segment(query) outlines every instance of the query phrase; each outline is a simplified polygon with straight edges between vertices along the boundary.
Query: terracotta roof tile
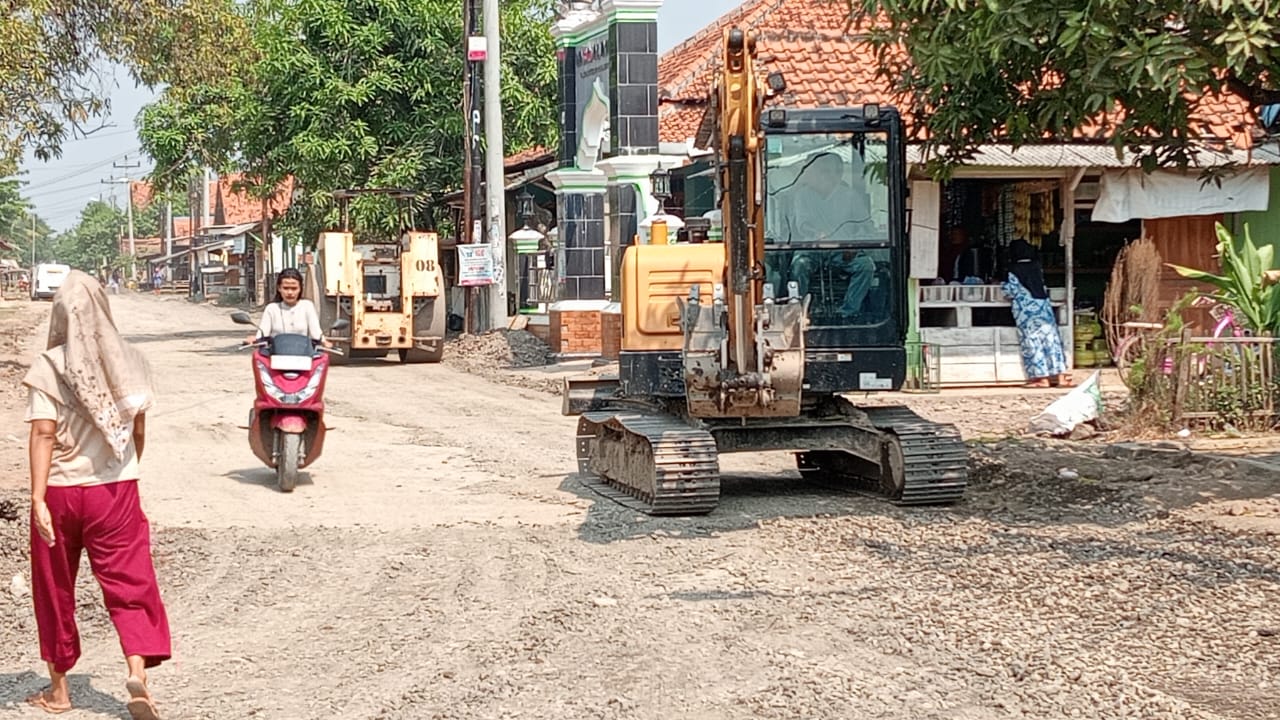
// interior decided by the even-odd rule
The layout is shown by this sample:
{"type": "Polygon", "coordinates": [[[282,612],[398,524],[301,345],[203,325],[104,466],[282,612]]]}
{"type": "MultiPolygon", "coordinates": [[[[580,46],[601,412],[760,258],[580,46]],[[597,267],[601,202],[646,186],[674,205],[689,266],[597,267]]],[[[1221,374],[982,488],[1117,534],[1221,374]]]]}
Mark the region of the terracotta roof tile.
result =
{"type": "Polygon", "coordinates": [[[555,159],[555,152],[543,146],[539,145],[515,153],[505,158],[504,163],[504,168],[509,171],[518,169],[522,166],[530,164],[539,164],[555,159]]]}
{"type": "MultiPolygon", "coordinates": [[[[849,28],[846,3],[829,0],[749,0],[663,55],[659,61],[660,139],[667,142],[684,142],[696,133],[718,62],[723,29],[735,25],[756,32],[762,72],[782,71],[789,89],[772,103],[792,107],[855,106],[870,102],[897,106],[910,126],[910,102],[877,76],[873,50],[861,38],[874,21],[865,17],[849,28]]],[[[1201,135],[1230,142],[1239,148],[1251,148],[1253,129],[1247,102],[1235,95],[1205,92],[1191,117],[1201,135]]],[[[1078,139],[1101,140],[1109,123],[1103,117],[1074,133],[1078,139]]]]}
{"type": "MultiPolygon", "coordinates": [[[[234,225],[261,221],[263,217],[262,201],[250,195],[243,190],[243,174],[231,174],[220,178],[216,182],[216,190],[210,189],[217,194],[212,196],[217,202],[211,202],[212,223],[219,225],[234,225]]],[[[278,217],[288,209],[292,197],[293,179],[290,177],[280,184],[268,202],[268,209],[273,217],[278,217]]]]}

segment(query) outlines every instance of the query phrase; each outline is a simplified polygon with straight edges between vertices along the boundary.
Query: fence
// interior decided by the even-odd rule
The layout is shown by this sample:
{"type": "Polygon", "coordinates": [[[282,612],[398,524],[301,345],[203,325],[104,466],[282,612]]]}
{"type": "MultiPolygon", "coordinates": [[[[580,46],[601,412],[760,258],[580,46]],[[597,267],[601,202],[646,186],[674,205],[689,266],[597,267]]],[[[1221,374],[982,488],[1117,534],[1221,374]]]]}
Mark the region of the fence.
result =
{"type": "Polygon", "coordinates": [[[1202,421],[1237,424],[1244,422],[1273,422],[1276,416],[1277,379],[1275,372],[1276,337],[1196,337],[1186,330],[1181,338],[1167,340],[1159,364],[1160,372],[1149,373],[1149,386],[1156,390],[1162,390],[1171,401],[1171,420],[1175,422],[1202,421]]]}
{"type": "Polygon", "coordinates": [[[903,391],[917,393],[939,393],[941,388],[941,347],[923,342],[908,342],[906,346],[907,370],[903,391]]]}

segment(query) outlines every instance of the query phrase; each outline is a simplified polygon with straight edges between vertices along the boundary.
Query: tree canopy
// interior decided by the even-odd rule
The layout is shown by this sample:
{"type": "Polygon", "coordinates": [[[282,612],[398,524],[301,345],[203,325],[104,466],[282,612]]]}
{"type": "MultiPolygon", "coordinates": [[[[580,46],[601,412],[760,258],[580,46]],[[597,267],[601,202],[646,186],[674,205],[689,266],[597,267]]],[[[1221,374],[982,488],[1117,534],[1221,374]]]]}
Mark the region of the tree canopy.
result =
{"type": "Polygon", "coordinates": [[[44,220],[35,215],[30,204],[21,194],[21,181],[15,178],[0,179],[0,237],[16,247],[15,251],[10,254],[26,264],[31,260],[31,244],[34,236],[37,252],[37,261],[51,259],[54,255],[54,249],[50,241],[52,231],[44,220]]]}
{"type": "Polygon", "coordinates": [[[107,202],[97,200],[89,203],[82,209],[77,225],[67,232],[59,235],[55,242],[55,251],[58,261],[91,273],[102,267],[115,267],[120,256],[119,241],[126,223],[125,213],[107,202]]]}
{"type": "Polygon", "coordinates": [[[927,126],[928,142],[948,164],[965,160],[979,144],[994,142],[1024,144],[1052,137],[1069,138],[1077,127],[1101,122],[1104,135],[1118,148],[1132,148],[1145,166],[1192,163],[1199,142],[1192,118],[1199,98],[1208,94],[1233,92],[1254,108],[1280,101],[1280,16],[1269,0],[849,0],[851,16],[880,18],[867,33],[877,51],[881,74],[914,98],[914,110],[927,126]]]}
{"type": "Polygon", "coordinates": [[[233,70],[245,29],[242,16],[234,11],[238,0],[10,0],[0,20],[0,131],[0,176],[12,174],[25,149],[30,148],[37,159],[46,160],[59,156],[63,142],[71,136],[93,132],[92,122],[109,111],[110,81],[103,71],[111,62],[126,67],[135,80],[151,86],[161,83],[191,84],[233,70]]]}
{"type": "MultiPolygon", "coordinates": [[[[245,172],[263,194],[292,176],[299,191],[288,218],[308,237],[332,216],[331,191],[349,187],[402,187],[433,196],[456,188],[461,181],[464,152],[464,119],[461,112],[463,61],[462,3],[455,0],[254,0],[246,5],[256,61],[241,74],[216,82],[174,86],[140,115],[140,134],[144,149],[156,162],[153,178],[159,185],[176,184],[202,164],[245,172]]],[[[555,45],[549,33],[551,0],[511,0],[502,3],[503,51],[502,91],[506,141],[510,149],[552,143],[557,133],[555,86],[555,45]]],[[[372,198],[352,204],[354,217],[385,222],[386,210],[372,198]]]]}

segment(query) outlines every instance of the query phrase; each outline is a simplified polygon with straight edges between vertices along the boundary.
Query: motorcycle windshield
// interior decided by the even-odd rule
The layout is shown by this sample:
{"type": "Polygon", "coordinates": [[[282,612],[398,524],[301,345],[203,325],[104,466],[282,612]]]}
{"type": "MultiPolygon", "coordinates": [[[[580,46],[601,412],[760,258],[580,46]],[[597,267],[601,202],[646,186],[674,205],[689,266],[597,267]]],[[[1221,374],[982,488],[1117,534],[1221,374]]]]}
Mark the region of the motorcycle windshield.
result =
{"type": "Polygon", "coordinates": [[[272,356],[290,356],[311,358],[314,353],[315,344],[308,336],[297,334],[282,334],[274,336],[271,340],[270,351],[272,356]]]}

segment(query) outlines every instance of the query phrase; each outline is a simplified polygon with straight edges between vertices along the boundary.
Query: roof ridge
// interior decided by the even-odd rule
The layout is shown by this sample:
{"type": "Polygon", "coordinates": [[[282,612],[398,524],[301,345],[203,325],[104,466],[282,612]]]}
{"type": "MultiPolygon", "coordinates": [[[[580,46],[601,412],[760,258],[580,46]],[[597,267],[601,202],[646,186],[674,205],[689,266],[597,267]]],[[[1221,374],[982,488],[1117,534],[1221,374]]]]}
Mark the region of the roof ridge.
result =
{"type": "MultiPolygon", "coordinates": [[[[723,14],[714,21],[685,41],[663,54],[662,58],[674,57],[681,51],[689,49],[722,32],[724,27],[730,20],[731,16],[752,17],[752,25],[761,23],[789,0],[749,0],[737,8],[723,14]]],[[[712,52],[708,57],[687,71],[683,77],[672,83],[669,98],[675,98],[704,72],[713,67],[718,59],[718,53],[712,52]]]]}

